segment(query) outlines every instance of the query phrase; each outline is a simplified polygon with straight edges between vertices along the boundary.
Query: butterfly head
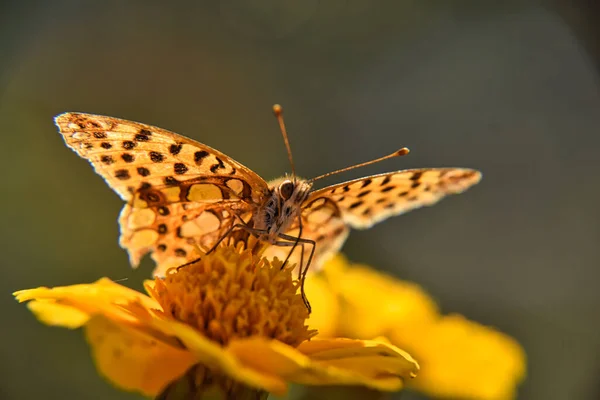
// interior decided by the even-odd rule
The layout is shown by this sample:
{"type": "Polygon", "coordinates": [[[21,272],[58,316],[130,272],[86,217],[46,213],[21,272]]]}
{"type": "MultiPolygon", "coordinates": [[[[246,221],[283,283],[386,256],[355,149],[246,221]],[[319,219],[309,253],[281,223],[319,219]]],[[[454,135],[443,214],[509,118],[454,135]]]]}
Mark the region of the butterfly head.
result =
{"type": "Polygon", "coordinates": [[[255,228],[264,230],[266,235],[272,240],[276,240],[278,233],[285,233],[301,210],[301,206],[308,196],[312,187],[312,183],[299,179],[295,179],[286,177],[275,181],[270,184],[271,192],[265,203],[261,206],[256,215],[255,228]]]}

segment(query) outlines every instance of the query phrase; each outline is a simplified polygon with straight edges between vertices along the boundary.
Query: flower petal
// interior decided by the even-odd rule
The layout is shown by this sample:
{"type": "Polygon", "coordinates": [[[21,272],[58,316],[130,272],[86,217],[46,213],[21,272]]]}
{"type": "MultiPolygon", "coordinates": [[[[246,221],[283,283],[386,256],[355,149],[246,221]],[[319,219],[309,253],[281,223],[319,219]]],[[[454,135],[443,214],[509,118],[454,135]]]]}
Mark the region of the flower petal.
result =
{"type": "Polygon", "coordinates": [[[405,332],[399,331],[395,333],[394,342],[407,347],[417,356],[422,366],[422,372],[410,385],[432,396],[484,400],[501,400],[514,398],[517,384],[523,380],[525,373],[525,355],[523,350],[514,339],[493,329],[468,320],[460,315],[452,315],[441,318],[439,322],[420,332],[414,332],[409,335],[405,332]]]}
{"type": "Polygon", "coordinates": [[[21,302],[33,300],[28,306],[43,323],[74,328],[81,326],[90,318],[97,315],[102,315],[120,324],[146,331],[157,339],[172,344],[176,344],[173,338],[167,336],[156,330],[152,330],[150,321],[155,317],[154,311],[161,306],[148,296],[113,282],[105,277],[93,283],[50,288],[43,287],[15,292],[16,299],[21,302]]]}
{"type": "Polygon", "coordinates": [[[392,391],[399,390],[403,385],[403,378],[414,375],[418,369],[418,365],[410,356],[396,348],[383,343],[357,341],[353,340],[313,340],[305,342],[295,349],[280,342],[258,338],[251,338],[232,341],[227,349],[246,365],[272,375],[278,375],[287,381],[312,385],[362,385],[380,390],[392,391]],[[311,357],[303,353],[305,350],[311,357]]]}
{"type": "Polygon", "coordinates": [[[177,348],[158,340],[153,337],[142,332],[114,322],[103,316],[95,316],[86,324],[86,336],[91,348],[98,370],[117,386],[127,390],[137,391],[149,396],[157,395],[167,384],[181,376],[193,365],[197,362],[196,358],[186,350],[177,348]]]}
{"type": "Polygon", "coordinates": [[[241,382],[251,387],[262,389],[277,395],[282,395],[286,393],[287,389],[287,383],[276,374],[265,373],[254,369],[238,359],[235,354],[229,352],[216,342],[210,340],[200,334],[194,329],[188,325],[175,321],[167,319],[155,319],[151,321],[153,328],[159,330],[165,334],[176,336],[195,357],[198,363],[222,372],[228,375],[233,379],[241,382]]]}
{"type": "Polygon", "coordinates": [[[59,304],[53,301],[32,301],[27,304],[29,309],[33,312],[40,321],[48,325],[65,327],[72,329],[78,328],[85,324],[89,319],[89,315],[71,306],[59,304]]]}
{"type": "Polygon", "coordinates": [[[524,379],[526,362],[524,351],[514,339],[495,330],[467,320],[459,316],[441,316],[432,298],[418,286],[380,273],[365,266],[352,266],[342,257],[338,256],[325,265],[323,272],[328,285],[320,290],[336,293],[341,305],[335,334],[353,337],[371,337],[384,334],[396,345],[408,351],[418,360],[422,367],[419,377],[410,383],[411,386],[433,396],[485,400],[509,399],[515,396],[516,387],[524,379]]]}
{"type": "MultiPolygon", "coordinates": [[[[157,302],[144,294],[116,283],[107,278],[102,278],[95,282],[90,284],[81,284],[51,288],[43,287],[18,291],[13,294],[19,302],[23,302],[36,299],[38,300],[47,299],[58,301],[67,301],[71,300],[76,303],[81,303],[82,307],[81,311],[86,311],[83,306],[101,302],[117,305],[125,305],[132,302],[138,302],[146,308],[151,309],[160,307],[157,302]]],[[[90,311],[96,311],[94,306],[90,311]]]]}
{"type": "Polygon", "coordinates": [[[90,284],[79,284],[52,288],[42,287],[18,291],[14,293],[18,300],[21,302],[49,294],[48,292],[59,294],[66,294],[64,293],[86,295],[98,297],[106,297],[113,299],[118,297],[130,300],[138,299],[146,303],[150,307],[155,307],[157,304],[142,293],[126,287],[114,282],[108,278],[104,277],[90,284]]]}
{"type": "Polygon", "coordinates": [[[306,295],[310,300],[312,311],[307,322],[310,328],[318,330],[320,336],[331,337],[335,335],[335,330],[337,326],[339,311],[339,303],[337,300],[337,295],[332,291],[327,288],[327,283],[321,274],[311,274],[306,277],[305,286],[306,295]]]}
{"type": "Polygon", "coordinates": [[[338,256],[324,266],[324,270],[330,290],[337,294],[341,298],[340,314],[338,322],[338,333],[348,337],[369,338],[387,334],[390,330],[409,329],[435,321],[439,315],[437,306],[431,297],[416,284],[401,281],[385,274],[380,273],[366,266],[355,265],[351,266],[342,256],[338,256]],[[364,296],[366,288],[370,296],[364,296]]]}

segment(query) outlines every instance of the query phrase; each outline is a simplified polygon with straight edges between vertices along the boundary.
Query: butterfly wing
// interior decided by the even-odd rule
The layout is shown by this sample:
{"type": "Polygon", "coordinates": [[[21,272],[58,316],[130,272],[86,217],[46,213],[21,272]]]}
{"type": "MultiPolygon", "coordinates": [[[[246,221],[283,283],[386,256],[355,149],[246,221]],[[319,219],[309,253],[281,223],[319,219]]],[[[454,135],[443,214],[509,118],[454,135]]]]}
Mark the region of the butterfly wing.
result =
{"type": "MultiPolygon", "coordinates": [[[[312,192],[303,206],[302,217],[302,238],[314,241],[316,245],[315,254],[310,270],[318,270],[324,262],[341,248],[349,232],[349,227],[365,229],[391,216],[398,215],[423,206],[432,205],[447,195],[460,193],[479,182],[482,174],[476,170],[457,168],[439,168],[435,169],[414,169],[382,174],[354,180],[331,186],[312,192]]],[[[295,250],[290,258],[292,262],[299,263],[301,254],[306,261],[311,247],[305,245],[303,249],[295,250]]],[[[285,258],[290,248],[270,248],[271,255],[285,258]]],[[[291,236],[299,236],[299,226],[296,221],[287,233],[291,236]]]]}
{"type": "MultiPolygon", "coordinates": [[[[108,185],[120,195],[123,200],[130,201],[136,191],[145,187],[169,187],[176,186],[183,181],[218,176],[231,178],[224,184],[229,193],[262,196],[268,188],[267,183],[251,170],[215,149],[166,130],[148,125],[110,117],[79,113],[62,113],[55,118],[55,122],[67,145],[83,158],[87,159],[98,173],[105,179],[108,185]]],[[[216,191],[206,194],[209,200],[214,200],[210,195],[219,195],[216,191]]]]}
{"type": "Polygon", "coordinates": [[[324,188],[313,192],[307,200],[307,205],[318,204],[317,200],[321,198],[335,202],[345,223],[354,228],[365,229],[391,216],[399,215],[414,209],[434,204],[447,195],[461,193],[481,180],[481,173],[477,170],[458,168],[432,168],[430,169],[414,169],[382,174],[354,180],[324,188]]]}
{"type": "Polygon", "coordinates": [[[207,204],[196,202],[188,203],[175,203],[160,207],[157,211],[153,208],[135,208],[127,204],[123,209],[119,218],[121,233],[119,242],[122,248],[127,249],[131,264],[136,267],[145,253],[152,252],[151,256],[157,265],[154,271],[154,275],[163,277],[167,269],[179,266],[187,262],[198,258],[209,249],[237,222],[235,215],[243,214],[243,209],[246,205],[242,202],[232,203],[228,202],[207,204]]]}
{"type": "Polygon", "coordinates": [[[110,117],[79,113],[63,113],[54,119],[68,147],[92,164],[95,170],[120,197],[128,203],[124,208],[120,217],[121,234],[120,243],[128,252],[132,263],[135,267],[143,255],[151,251],[160,268],[168,264],[181,264],[194,257],[192,253],[196,245],[208,246],[218,239],[220,234],[233,222],[233,215],[249,211],[253,204],[260,204],[268,190],[267,183],[254,172],[215,149],[166,130],[148,125],[110,117]]]}

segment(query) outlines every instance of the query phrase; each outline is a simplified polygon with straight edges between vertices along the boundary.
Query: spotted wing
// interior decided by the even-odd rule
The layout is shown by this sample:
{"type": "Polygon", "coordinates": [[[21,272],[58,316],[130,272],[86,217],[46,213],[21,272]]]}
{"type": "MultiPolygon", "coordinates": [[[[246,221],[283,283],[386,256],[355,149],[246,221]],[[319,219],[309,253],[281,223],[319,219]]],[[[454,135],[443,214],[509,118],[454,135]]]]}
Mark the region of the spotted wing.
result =
{"type": "MultiPolygon", "coordinates": [[[[211,185],[223,183],[224,187],[216,191],[207,187],[195,188],[190,185],[191,193],[184,194],[193,198],[189,201],[199,200],[203,202],[222,200],[221,189],[225,189],[225,197],[230,194],[247,201],[260,200],[268,188],[267,183],[258,175],[246,167],[220,152],[210,147],[163,129],[144,124],[110,117],[79,113],[62,113],[55,118],[55,122],[67,145],[83,158],[87,159],[93,166],[96,172],[102,176],[110,187],[118,193],[123,200],[131,202],[135,193],[152,188],[169,188],[181,186],[182,182],[197,182],[203,179],[213,177],[226,177],[211,185]]],[[[185,201],[169,192],[166,197],[173,202],[185,201]]]]}
{"type": "MultiPolygon", "coordinates": [[[[446,195],[460,193],[480,181],[481,174],[476,170],[453,168],[441,168],[437,169],[415,169],[383,174],[355,180],[324,188],[311,193],[303,206],[302,217],[302,238],[314,241],[316,245],[315,254],[311,264],[311,271],[318,270],[324,262],[341,248],[349,232],[349,227],[365,229],[391,216],[398,215],[423,206],[434,204],[446,195]]],[[[310,253],[311,245],[306,245],[301,249],[296,249],[290,258],[293,263],[300,264],[301,256],[305,263],[310,253]]],[[[289,247],[272,246],[268,251],[270,256],[286,257],[289,253],[289,247]]],[[[297,238],[300,233],[299,226],[296,221],[286,234],[297,238]]]]}
{"type": "Polygon", "coordinates": [[[249,212],[255,203],[260,203],[268,189],[267,183],[251,170],[214,149],[174,133],[152,126],[109,117],[77,113],[65,113],[56,117],[55,121],[68,146],[91,163],[98,174],[128,203],[123,209],[119,220],[121,228],[120,245],[128,251],[132,265],[136,267],[144,253],[152,252],[159,273],[174,265],[180,265],[197,256],[198,246],[210,248],[234,221],[234,216],[249,212]]]}
{"type": "Polygon", "coordinates": [[[319,198],[332,201],[336,204],[345,223],[354,228],[365,229],[391,216],[399,215],[414,209],[434,204],[447,195],[461,193],[481,180],[481,173],[477,170],[458,168],[432,168],[430,169],[414,169],[382,174],[346,182],[321,189],[311,193],[306,203],[309,214],[320,202],[319,198]]]}
{"type": "Polygon", "coordinates": [[[195,202],[169,204],[156,209],[150,208],[135,208],[127,204],[123,209],[119,218],[119,223],[121,228],[120,245],[128,251],[131,264],[136,267],[147,252],[152,252],[151,256],[157,265],[154,271],[154,275],[161,276],[171,267],[176,267],[198,258],[222,238],[233,225],[238,222],[237,216],[247,219],[246,215],[252,210],[246,203],[240,202],[231,203],[225,202],[206,204],[195,202]]]}

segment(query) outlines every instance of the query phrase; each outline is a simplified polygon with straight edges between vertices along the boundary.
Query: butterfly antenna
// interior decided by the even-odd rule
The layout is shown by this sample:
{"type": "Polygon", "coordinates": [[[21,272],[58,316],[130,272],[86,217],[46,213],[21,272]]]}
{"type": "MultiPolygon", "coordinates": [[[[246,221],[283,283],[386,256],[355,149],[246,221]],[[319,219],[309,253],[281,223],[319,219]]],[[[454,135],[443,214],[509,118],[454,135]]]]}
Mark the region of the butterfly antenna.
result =
{"type": "Polygon", "coordinates": [[[403,156],[409,153],[409,149],[405,147],[398,150],[393,153],[386,156],[382,157],[369,161],[347,167],[337,170],[330,172],[324,174],[308,180],[308,182],[313,182],[320,179],[351,170],[373,164],[381,161],[400,156],[403,156]]]}
{"type": "Polygon", "coordinates": [[[282,113],[283,113],[281,105],[275,104],[273,107],[274,114],[278,121],[280,128],[288,154],[288,158],[291,165],[292,173],[294,180],[296,179],[295,166],[294,166],[292,154],[287,133],[284,122],[282,113]]]}

